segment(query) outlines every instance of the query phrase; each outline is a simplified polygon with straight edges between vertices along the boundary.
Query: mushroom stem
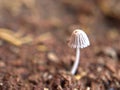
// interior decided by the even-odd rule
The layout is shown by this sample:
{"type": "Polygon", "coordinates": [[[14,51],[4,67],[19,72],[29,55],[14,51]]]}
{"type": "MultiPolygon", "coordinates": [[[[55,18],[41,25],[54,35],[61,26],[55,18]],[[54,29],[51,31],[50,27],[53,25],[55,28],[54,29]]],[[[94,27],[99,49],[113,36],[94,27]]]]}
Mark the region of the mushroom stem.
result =
{"type": "Polygon", "coordinates": [[[80,51],[80,49],[78,48],[76,48],[76,59],[73,66],[71,70],[71,74],[74,75],[76,73],[79,63],[80,51]]]}

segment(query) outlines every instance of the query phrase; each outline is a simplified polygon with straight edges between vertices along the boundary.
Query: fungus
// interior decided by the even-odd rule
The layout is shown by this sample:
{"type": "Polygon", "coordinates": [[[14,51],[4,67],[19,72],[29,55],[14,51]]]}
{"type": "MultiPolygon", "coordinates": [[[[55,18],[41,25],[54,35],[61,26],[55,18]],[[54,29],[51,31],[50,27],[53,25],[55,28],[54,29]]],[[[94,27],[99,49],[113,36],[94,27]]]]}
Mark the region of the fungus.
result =
{"type": "Polygon", "coordinates": [[[71,74],[74,75],[77,69],[79,64],[80,52],[80,48],[84,48],[90,45],[89,39],[88,38],[85,32],[79,29],[75,29],[77,30],[74,30],[70,38],[70,40],[68,44],[68,46],[72,48],[76,48],[76,59],[71,70],[71,74]]]}

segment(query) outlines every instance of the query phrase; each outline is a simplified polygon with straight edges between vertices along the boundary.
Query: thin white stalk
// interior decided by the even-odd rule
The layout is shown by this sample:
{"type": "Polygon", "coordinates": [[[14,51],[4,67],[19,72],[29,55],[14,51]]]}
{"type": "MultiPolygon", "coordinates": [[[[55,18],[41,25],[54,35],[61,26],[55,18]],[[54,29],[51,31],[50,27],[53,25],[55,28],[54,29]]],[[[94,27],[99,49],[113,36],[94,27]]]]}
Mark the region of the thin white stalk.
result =
{"type": "Polygon", "coordinates": [[[80,48],[76,48],[76,59],[73,66],[71,70],[71,74],[74,75],[76,72],[79,64],[80,52],[80,48]]]}

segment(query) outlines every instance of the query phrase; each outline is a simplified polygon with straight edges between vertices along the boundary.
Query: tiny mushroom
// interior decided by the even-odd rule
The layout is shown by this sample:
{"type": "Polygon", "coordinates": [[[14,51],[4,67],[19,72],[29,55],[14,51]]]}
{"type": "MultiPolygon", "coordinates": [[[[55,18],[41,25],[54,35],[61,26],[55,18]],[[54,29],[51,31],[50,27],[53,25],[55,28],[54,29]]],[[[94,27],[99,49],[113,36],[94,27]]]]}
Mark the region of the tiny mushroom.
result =
{"type": "Polygon", "coordinates": [[[88,38],[85,32],[79,29],[75,29],[77,30],[74,30],[70,38],[70,40],[68,44],[68,46],[70,46],[72,48],[76,48],[76,59],[73,66],[71,70],[71,74],[74,75],[75,74],[79,64],[80,50],[80,48],[84,48],[90,45],[89,39],[88,38]]]}

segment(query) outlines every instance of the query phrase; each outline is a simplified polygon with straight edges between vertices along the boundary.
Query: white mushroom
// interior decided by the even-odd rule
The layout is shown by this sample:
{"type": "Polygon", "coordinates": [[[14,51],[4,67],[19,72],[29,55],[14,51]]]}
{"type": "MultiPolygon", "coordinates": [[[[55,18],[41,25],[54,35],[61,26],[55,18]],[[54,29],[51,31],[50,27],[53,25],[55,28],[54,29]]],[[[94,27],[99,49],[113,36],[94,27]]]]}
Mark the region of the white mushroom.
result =
{"type": "Polygon", "coordinates": [[[75,29],[77,30],[74,30],[70,38],[70,40],[68,44],[71,48],[76,48],[76,59],[74,64],[71,70],[71,74],[73,74],[74,75],[78,67],[79,63],[80,52],[80,48],[84,48],[90,45],[89,39],[88,38],[85,32],[79,29],[75,29]]]}

